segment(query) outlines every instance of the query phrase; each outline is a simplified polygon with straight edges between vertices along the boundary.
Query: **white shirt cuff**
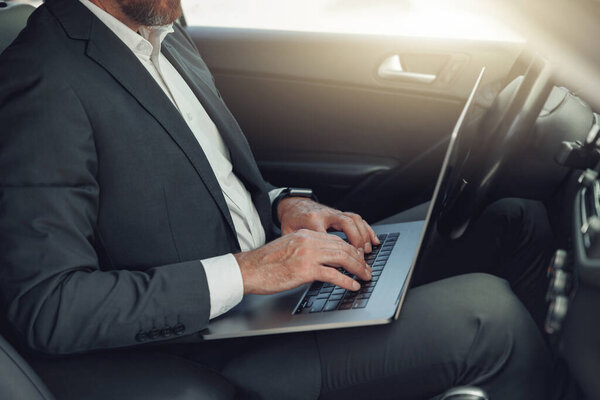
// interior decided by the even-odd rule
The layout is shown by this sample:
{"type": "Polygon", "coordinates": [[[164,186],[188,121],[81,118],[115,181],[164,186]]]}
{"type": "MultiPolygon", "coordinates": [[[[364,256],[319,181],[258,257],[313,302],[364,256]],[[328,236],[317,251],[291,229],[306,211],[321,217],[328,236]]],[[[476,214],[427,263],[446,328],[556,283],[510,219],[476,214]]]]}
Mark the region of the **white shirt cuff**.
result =
{"type": "Polygon", "coordinates": [[[287,188],[278,188],[270,191],[268,192],[271,204],[273,204],[274,200],[279,196],[282,191],[286,189],[287,188]]]}
{"type": "Polygon", "coordinates": [[[241,272],[238,264],[233,254],[227,254],[225,255],[201,260],[206,275],[210,297],[210,314],[209,318],[212,319],[228,311],[239,303],[243,297],[243,282],[241,272]]]}

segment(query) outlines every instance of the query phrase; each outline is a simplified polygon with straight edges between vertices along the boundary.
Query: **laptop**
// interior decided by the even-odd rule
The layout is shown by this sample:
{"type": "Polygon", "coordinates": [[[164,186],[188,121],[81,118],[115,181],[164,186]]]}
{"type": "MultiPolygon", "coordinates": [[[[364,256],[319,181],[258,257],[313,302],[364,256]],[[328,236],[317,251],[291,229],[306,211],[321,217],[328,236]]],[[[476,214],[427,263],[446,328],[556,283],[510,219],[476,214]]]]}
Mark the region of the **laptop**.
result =
{"type": "Polygon", "coordinates": [[[372,266],[372,281],[361,282],[361,289],[355,293],[329,283],[315,282],[281,293],[270,295],[246,295],[242,302],[225,314],[210,321],[208,329],[200,333],[204,340],[210,340],[320,330],[386,324],[398,318],[410,281],[414,267],[423,256],[425,245],[435,230],[436,217],[443,203],[450,175],[456,161],[457,143],[468,117],[485,70],[483,67],[474,85],[449,139],[448,146],[425,220],[411,222],[377,225],[372,227],[382,242],[372,253],[365,256],[367,263],[372,266]]]}

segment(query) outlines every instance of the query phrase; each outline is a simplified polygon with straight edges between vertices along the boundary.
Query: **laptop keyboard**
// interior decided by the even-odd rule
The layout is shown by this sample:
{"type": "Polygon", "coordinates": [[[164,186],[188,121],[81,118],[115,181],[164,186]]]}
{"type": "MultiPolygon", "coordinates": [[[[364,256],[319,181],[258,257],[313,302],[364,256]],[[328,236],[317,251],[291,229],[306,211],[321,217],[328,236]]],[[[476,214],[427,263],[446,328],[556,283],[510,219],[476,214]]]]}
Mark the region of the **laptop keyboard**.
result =
{"type": "MultiPolygon", "coordinates": [[[[308,291],[293,314],[324,312],[338,310],[345,310],[365,308],[388,260],[392,250],[399,236],[399,233],[391,233],[378,235],[381,245],[374,247],[372,253],[364,255],[366,263],[372,267],[372,279],[368,281],[357,280],[362,286],[357,292],[350,291],[330,283],[322,282],[313,282],[308,291]]],[[[358,277],[339,267],[339,271],[355,279],[358,277]]]]}

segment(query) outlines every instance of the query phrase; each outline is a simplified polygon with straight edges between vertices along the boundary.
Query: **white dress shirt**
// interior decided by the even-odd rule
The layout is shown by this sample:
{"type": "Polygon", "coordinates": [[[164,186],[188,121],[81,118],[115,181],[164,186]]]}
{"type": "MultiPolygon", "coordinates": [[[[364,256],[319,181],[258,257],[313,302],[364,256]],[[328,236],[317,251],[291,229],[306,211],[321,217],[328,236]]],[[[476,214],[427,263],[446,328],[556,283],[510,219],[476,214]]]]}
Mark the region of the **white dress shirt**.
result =
{"type": "MultiPolygon", "coordinates": [[[[142,27],[139,32],[135,32],[117,19],[87,0],[79,0],[101,21],[131,50],[179,111],[202,148],[221,188],[234,225],[241,250],[246,251],[262,246],[265,242],[265,233],[250,194],[233,172],[229,152],[217,128],[206,112],[198,99],[183,78],[164,55],[160,52],[162,40],[173,31],[172,25],[156,27],[142,27]]],[[[243,283],[239,266],[232,253],[217,257],[201,260],[207,277],[211,305],[210,314],[211,319],[226,312],[240,302],[243,296],[243,283]]],[[[278,189],[269,193],[271,200],[275,198],[282,189],[278,189]]]]}

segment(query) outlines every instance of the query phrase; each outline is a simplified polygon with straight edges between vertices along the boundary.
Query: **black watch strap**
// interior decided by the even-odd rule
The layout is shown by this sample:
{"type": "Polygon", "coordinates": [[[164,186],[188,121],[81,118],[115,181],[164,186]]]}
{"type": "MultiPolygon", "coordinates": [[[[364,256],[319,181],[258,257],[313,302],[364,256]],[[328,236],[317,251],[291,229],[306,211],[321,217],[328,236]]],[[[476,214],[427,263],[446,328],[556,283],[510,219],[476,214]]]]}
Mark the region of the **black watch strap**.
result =
{"type": "Polygon", "coordinates": [[[299,188],[289,187],[282,190],[280,194],[276,197],[272,203],[272,217],[273,221],[278,228],[280,228],[280,222],[278,216],[278,206],[281,200],[287,197],[300,197],[309,198],[318,203],[318,201],[312,190],[307,188],[299,188]]]}

